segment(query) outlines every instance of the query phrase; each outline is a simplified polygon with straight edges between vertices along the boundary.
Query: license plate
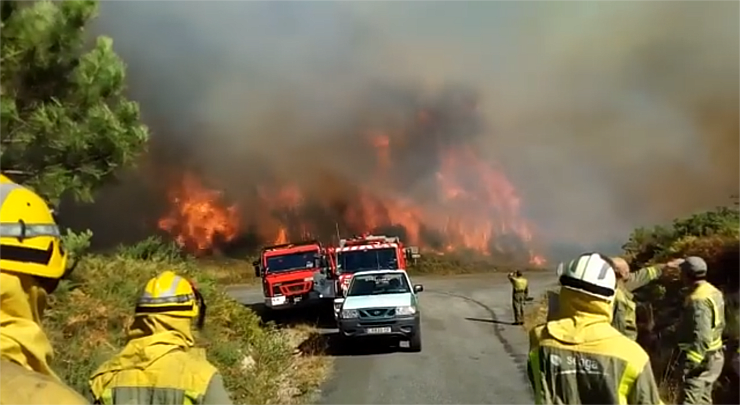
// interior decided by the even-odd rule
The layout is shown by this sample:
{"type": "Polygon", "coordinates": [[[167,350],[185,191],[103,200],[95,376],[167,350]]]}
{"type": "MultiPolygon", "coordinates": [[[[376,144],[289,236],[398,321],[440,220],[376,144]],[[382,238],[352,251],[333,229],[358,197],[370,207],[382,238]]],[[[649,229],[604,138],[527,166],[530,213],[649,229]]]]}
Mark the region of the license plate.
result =
{"type": "Polygon", "coordinates": [[[294,303],[299,303],[302,299],[302,297],[295,297],[294,299],[294,303]]]}
{"type": "Polygon", "coordinates": [[[368,328],[366,329],[366,333],[371,334],[384,334],[392,332],[390,327],[380,327],[378,328],[368,328]]]}

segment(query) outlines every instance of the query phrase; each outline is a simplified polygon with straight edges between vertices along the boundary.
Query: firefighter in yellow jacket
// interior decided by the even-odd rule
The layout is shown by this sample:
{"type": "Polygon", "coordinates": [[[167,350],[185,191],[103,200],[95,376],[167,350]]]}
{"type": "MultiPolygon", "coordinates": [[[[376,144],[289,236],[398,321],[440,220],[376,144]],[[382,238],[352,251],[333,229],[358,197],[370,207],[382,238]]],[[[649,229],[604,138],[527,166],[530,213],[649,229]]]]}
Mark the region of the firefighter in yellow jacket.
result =
{"type": "Polygon", "coordinates": [[[522,275],[521,271],[518,271],[508,274],[508,278],[512,285],[512,305],[514,316],[514,325],[522,325],[524,318],[524,307],[528,294],[528,282],[522,275]]]}
{"type": "Polygon", "coordinates": [[[614,301],[614,311],[612,325],[630,339],[637,340],[636,305],[633,292],[638,289],[661,277],[664,269],[678,269],[678,266],[682,263],[683,259],[676,259],[664,264],[657,264],[643,268],[635,272],[631,272],[628,264],[623,258],[617,257],[613,257],[617,279],[617,288],[614,301]]]}
{"type": "Polygon", "coordinates": [[[693,256],[685,259],[681,266],[681,277],[690,289],[679,330],[680,336],[679,347],[682,351],[684,377],[681,404],[711,404],[713,387],[721,373],[724,365],[724,360],[722,336],[725,325],[725,307],[723,294],[706,280],[707,272],[706,262],[700,257],[693,256]]]}
{"type": "Polygon", "coordinates": [[[558,314],[545,324],[534,328],[530,333],[530,349],[527,370],[537,404],[662,404],[647,353],[635,342],[624,336],[611,325],[612,305],[616,289],[616,279],[611,259],[598,253],[586,253],[558,268],[560,285],[558,314]]]}
{"type": "Polygon", "coordinates": [[[89,382],[90,390],[94,403],[107,405],[126,404],[232,404],[224,387],[222,378],[217,369],[207,361],[204,350],[194,348],[195,342],[191,327],[197,317],[197,328],[202,328],[205,318],[205,304],[197,288],[189,281],[171,271],[166,271],[149,281],[137,303],[134,319],[127,332],[128,343],[119,354],[99,367],[93,374],[89,382]]]}
{"type": "Polygon", "coordinates": [[[84,398],[66,385],[56,376],[49,365],[53,352],[52,347],[40,324],[47,296],[55,290],[59,281],[67,272],[67,254],[62,247],[59,230],[48,205],[40,196],[0,175],[0,396],[0,404],[88,404],[84,398]]]}

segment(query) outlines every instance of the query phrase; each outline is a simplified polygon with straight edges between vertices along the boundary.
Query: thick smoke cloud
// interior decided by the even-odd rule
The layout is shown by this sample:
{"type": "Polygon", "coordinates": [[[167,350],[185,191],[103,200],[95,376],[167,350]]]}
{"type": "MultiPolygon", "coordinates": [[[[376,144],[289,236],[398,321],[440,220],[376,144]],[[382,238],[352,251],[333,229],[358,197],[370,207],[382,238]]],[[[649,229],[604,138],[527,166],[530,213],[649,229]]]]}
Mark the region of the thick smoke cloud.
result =
{"type": "MultiPolygon", "coordinates": [[[[247,185],[267,175],[260,167],[281,168],[282,174],[321,184],[328,172],[349,181],[363,181],[348,168],[353,165],[336,141],[338,134],[362,120],[369,87],[413,88],[420,96],[450,83],[475,90],[490,131],[472,141],[492,161],[499,161],[523,197],[523,205],[546,241],[587,246],[622,240],[632,228],[726,202],[738,189],[738,87],[738,3],[729,2],[478,2],[465,4],[450,2],[104,2],[92,33],[112,35],[116,49],[128,64],[131,96],[140,101],[144,117],[153,130],[151,153],[132,179],[102,191],[96,207],[70,210],[78,223],[92,228],[102,240],[122,240],[126,236],[144,233],[161,210],[162,172],[151,167],[186,165],[197,169],[236,200],[247,196],[247,185]],[[109,212],[129,206],[120,216],[109,212]]],[[[422,187],[432,174],[423,172],[409,188],[422,187]]]]}

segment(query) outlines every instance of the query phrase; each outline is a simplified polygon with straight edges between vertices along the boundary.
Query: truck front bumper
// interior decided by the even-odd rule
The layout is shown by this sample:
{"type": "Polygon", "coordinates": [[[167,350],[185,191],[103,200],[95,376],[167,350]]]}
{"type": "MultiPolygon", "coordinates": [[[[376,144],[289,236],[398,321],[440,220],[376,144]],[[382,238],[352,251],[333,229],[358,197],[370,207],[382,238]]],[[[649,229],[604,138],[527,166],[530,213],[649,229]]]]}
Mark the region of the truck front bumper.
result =
{"type": "Polygon", "coordinates": [[[264,300],[266,306],[272,309],[278,309],[291,308],[299,306],[309,305],[323,301],[321,296],[317,293],[313,291],[301,295],[285,296],[265,297],[264,300]]]}
{"type": "Polygon", "coordinates": [[[380,338],[385,337],[389,337],[408,338],[418,332],[420,328],[420,316],[418,314],[411,316],[396,317],[391,319],[380,321],[368,321],[355,318],[353,319],[338,319],[338,328],[341,335],[345,337],[376,337],[380,338]]]}

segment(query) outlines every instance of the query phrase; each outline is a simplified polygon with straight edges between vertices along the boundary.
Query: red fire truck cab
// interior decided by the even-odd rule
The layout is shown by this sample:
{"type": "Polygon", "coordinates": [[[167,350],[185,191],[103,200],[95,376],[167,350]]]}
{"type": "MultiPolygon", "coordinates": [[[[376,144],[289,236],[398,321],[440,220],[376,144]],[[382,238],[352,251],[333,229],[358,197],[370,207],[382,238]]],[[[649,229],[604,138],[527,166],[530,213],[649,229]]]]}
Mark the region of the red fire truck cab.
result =
{"type": "Polygon", "coordinates": [[[262,248],[260,258],[254,261],[255,275],[262,278],[264,300],[267,307],[273,309],[291,308],[299,304],[306,304],[324,298],[333,298],[333,293],[324,291],[326,297],[315,289],[315,284],[325,284],[329,274],[333,273],[332,266],[326,256],[325,250],[318,241],[304,241],[304,242],[275,245],[262,248]]]}
{"type": "Polygon", "coordinates": [[[414,246],[404,247],[400,238],[380,235],[364,235],[348,239],[341,239],[338,247],[333,248],[329,253],[335,268],[339,285],[338,294],[345,295],[353,274],[360,271],[394,269],[407,270],[407,260],[415,260],[420,257],[419,248],[414,246]]]}

